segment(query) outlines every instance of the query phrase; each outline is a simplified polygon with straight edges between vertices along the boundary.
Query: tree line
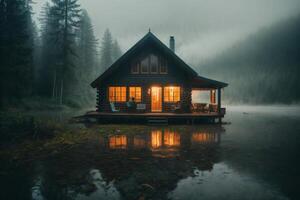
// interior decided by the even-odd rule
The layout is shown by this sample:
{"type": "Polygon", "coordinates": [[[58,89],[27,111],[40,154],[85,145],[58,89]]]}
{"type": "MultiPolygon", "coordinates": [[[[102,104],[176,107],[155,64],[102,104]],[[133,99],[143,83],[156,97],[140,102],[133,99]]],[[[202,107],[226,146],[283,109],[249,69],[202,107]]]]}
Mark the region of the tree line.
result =
{"type": "Polygon", "coordinates": [[[300,86],[299,82],[300,68],[299,52],[300,52],[299,42],[300,28],[300,15],[275,24],[269,27],[266,27],[251,35],[244,40],[237,43],[214,58],[199,64],[202,73],[209,77],[229,83],[229,87],[225,89],[225,99],[230,103],[265,104],[273,104],[278,103],[293,104],[300,103],[300,86]]]}
{"type": "Polygon", "coordinates": [[[77,0],[49,0],[43,7],[39,19],[39,27],[33,19],[32,4],[32,0],[0,0],[0,77],[0,98],[1,100],[0,105],[1,109],[17,99],[29,98],[33,96],[43,97],[43,99],[48,99],[57,104],[66,104],[80,107],[92,105],[95,100],[95,93],[89,85],[97,76],[111,65],[122,53],[117,40],[113,38],[108,28],[104,34],[100,44],[94,33],[94,30],[91,19],[87,11],[81,8],[77,0]]]}

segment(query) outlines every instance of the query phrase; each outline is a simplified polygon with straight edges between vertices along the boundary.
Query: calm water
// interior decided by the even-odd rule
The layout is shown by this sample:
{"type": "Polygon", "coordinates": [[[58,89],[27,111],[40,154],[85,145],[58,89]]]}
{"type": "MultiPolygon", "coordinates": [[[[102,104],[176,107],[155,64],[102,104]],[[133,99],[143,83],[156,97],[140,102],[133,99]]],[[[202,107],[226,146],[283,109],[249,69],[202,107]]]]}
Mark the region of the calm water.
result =
{"type": "MultiPolygon", "coordinates": [[[[300,193],[298,188],[300,163],[300,109],[296,107],[234,107],[228,109],[228,113],[224,121],[231,123],[222,126],[214,125],[162,127],[148,127],[138,132],[118,132],[104,137],[100,135],[97,139],[91,140],[62,153],[37,160],[29,164],[16,166],[12,165],[7,172],[0,174],[0,199],[161,199],[264,199],[300,199],[300,193]]],[[[98,127],[89,127],[89,131],[98,127]]]]}

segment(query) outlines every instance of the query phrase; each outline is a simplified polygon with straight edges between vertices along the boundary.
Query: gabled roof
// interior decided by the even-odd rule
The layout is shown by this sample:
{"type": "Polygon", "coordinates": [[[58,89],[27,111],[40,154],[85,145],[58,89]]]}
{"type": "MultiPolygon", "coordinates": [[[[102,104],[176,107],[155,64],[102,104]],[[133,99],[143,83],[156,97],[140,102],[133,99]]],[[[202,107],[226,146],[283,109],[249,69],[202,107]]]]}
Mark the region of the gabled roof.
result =
{"type": "Polygon", "coordinates": [[[144,47],[146,44],[151,43],[155,45],[161,49],[167,56],[169,56],[174,59],[175,62],[186,71],[190,74],[197,77],[197,73],[179,57],[169,48],[158,39],[154,34],[149,31],[144,37],[140,40],[131,48],[116,61],[102,74],[94,81],[91,84],[92,87],[95,88],[99,82],[100,82],[121,66],[121,62],[122,63],[128,59],[138,50],[144,47]]]}
{"type": "Polygon", "coordinates": [[[179,57],[168,47],[157,38],[154,34],[149,31],[145,36],[141,39],[132,47],[116,61],[103,73],[94,81],[91,84],[92,87],[95,88],[101,83],[104,79],[108,77],[120,67],[122,66],[122,63],[126,62],[133,55],[148,44],[153,44],[157,46],[165,55],[169,57],[180,67],[185,71],[192,77],[194,77],[193,81],[196,81],[193,83],[199,83],[199,77],[201,78],[201,83],[205,82],[209,83],[211,83],[207,85],[212,85],[213,83],[217,84],[213,87],[219,88],[217,87],[226,87],[228,84],[216,81],[213,80],[198,76],[197,72],[195,71],[188,65],[179,57]]]}

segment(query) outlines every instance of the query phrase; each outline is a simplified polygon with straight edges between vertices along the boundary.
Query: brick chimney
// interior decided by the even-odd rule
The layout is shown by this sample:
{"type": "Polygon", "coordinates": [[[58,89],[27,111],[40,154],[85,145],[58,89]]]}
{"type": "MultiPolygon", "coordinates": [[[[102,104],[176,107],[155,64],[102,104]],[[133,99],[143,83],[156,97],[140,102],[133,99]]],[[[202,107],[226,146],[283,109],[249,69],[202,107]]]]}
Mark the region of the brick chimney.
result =
{"type": "Polygon", "coordinates": [[[175,51],[175,40],[174,36],[170,36],[169,47],[174,53],[175,51]]]}

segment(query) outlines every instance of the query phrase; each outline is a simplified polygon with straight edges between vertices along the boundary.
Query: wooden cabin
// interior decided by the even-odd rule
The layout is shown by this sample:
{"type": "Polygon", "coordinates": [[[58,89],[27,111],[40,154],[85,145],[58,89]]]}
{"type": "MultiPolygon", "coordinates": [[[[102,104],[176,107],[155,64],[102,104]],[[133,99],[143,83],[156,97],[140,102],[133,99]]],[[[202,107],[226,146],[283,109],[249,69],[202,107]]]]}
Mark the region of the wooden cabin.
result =
{"type": "Polygon", "coordinates": [[[218,119],[224,118],[225,109],[221,107],[221,94],[222,88],[226,87],[228,84],[200,76],[175,53],[175,41],[174,37],[170,36],[170,47],[168,47],[159,40],[154,34],[149,31],[146,35],[115,62],[102,74],[97,79],[91,83],[92,87],[97,89],[97,111],[89,114],[96,115],[103,119],[113,120],[114,117],[120,119],[121,116],[125,119],[144,119],[165,118],[169,119],[174,118],[180,118],[186,120],[192,120],[201,118],[218,119]],[[196,103],[192,101],[192,94],[197,91],[209,93],[209,102],[204,103],[198,102],[196,103]],[[130,105],[134,105],[133,109],[130,105]]]}

